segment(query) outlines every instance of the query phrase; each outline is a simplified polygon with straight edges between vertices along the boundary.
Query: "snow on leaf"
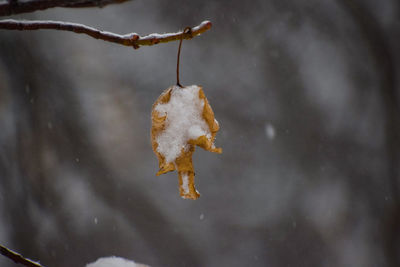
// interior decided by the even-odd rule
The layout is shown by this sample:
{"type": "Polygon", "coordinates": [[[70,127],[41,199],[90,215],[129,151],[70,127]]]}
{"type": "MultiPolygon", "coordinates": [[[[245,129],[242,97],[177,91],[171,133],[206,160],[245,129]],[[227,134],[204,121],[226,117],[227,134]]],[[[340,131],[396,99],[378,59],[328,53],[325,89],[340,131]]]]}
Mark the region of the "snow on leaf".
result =
{"type": "Polygon", "coordinates": [[[157,176],[173,170],[178,170],[180,195],[184,198],[192,199],[196,199],[200,196],[194,185],[194,171],[192,161],[192,155],[195,150],[195,145],[199,146],[208,151],[218,153],[222,153],[222,148],[216,148],[214,144],[215,136],[219,129],[219,125],[201,87],[195,85],[181,88],[177,86],[173,86],[164,91],[154,104],[152,111],[152,122],[151,137],[153,150],[157,156],[159,161],[159,170],[157,176]]]}

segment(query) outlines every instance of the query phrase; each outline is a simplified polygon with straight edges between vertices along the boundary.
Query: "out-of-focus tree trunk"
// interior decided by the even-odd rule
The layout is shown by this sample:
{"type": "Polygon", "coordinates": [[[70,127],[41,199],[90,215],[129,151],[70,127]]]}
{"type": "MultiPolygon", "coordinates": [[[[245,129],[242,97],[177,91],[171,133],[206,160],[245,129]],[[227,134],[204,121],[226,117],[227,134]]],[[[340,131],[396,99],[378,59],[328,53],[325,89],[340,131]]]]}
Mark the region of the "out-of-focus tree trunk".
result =
{"type": "MultiPolygon", "coordinates": [[[[382,27],[379,22],[369,10],[355,0],[339,0],[338,2],[347,10],[358,26],[365,39],[366,43],[375,63],[375,69],[380,75],[380,87],[378,89],[381,94],[385,117],[385,145],[387,165],[387,173],[386,178],[391,190],[390,202],[385,209],[385,216],[382,220],[382,235],[384,239],[384,247],[388,265],[392,267],[400,266],[400,239],[400,197],[399,193],[400,165],[400,118],[399,91],[396,82],[396,70],[398,67],[394,61],[393,46],[389,43],[389,38],[382,27]]],[[[400,43],[397,43],[397,48],[399,47],[400,43]]]]}

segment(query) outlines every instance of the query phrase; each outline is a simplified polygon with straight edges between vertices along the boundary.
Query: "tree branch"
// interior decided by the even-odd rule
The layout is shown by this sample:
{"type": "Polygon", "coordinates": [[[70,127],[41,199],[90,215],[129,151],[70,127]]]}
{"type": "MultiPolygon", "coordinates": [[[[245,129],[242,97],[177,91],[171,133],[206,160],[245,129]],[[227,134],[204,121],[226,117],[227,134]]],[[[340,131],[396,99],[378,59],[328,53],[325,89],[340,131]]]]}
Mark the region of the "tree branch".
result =
{"type": "Polygon", "coordinates": [[[127,46],[131,46],[136,49],[142,46],[149,46],[160,43],[164,43],[184,39],[190,39],[206,31],[211,28],[212,24],[210,21],[204,21],[198,26],[191,28],[191,31],[183,32],[183,31],[172,33],[159,34],[155,33],[144,36],[140,36],[136,33],[132,33],[121,35],[109,32],[103,31],[81,24],[56,21],[21,21],[8,19],[6,20],[0,20],[0,29],[15,30],[31,30],[48,29],[68,31],[73,31],[71,32],[86,34],[94,38],[127,46]]]}
{"type": "Polygon", "coordinates": [[[31,267],[45,267],[38,263],[25,258],[20,254],[13,251],[1,245],[0,246],[0,254],[1,254],[10,259],[16,263],[19,263],[26,266],[31,267]]]}
{"type": "Polygon", "coordinates": [[[14,14],[26,13],[33,12],[39,10],[44,10],[49,8],[60,7],[72,8],[93,7],[103,7],[110,4],[116,4],[124,2],[129,0],[73,0],[75,1],[67,0],[35,0],[23,1],[13,0],[9,0],[0,4],[0,16],[8,16],[14,14]]]}

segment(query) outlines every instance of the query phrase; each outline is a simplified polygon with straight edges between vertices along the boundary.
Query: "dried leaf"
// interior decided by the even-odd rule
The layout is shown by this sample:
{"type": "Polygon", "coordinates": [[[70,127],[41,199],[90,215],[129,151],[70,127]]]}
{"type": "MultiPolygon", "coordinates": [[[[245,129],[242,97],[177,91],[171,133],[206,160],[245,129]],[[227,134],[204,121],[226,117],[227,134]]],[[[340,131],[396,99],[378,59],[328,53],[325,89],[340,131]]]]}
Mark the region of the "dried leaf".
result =
{"type": "Polygon", "coordinates": [[[195,188],[194,181],[194,171],[192,161],[192,155],[195,150],[196,145],[208,151],[218,153],[222,153],[222,149],[214,146],[215,136],[219,129],[218,122],[215,120],[213,111],[207,100],[201,87],[193,85],[182,88],[177,86],[173,86],[164,91],[154,104],[152,110],[152,124],[151,135],[152,147],[159,161],[159,170],[157,176],[177,169],[179,177],[179,188],[180,194],[183,198],[192,199],[196,199],[200,196],[195,188]]]}

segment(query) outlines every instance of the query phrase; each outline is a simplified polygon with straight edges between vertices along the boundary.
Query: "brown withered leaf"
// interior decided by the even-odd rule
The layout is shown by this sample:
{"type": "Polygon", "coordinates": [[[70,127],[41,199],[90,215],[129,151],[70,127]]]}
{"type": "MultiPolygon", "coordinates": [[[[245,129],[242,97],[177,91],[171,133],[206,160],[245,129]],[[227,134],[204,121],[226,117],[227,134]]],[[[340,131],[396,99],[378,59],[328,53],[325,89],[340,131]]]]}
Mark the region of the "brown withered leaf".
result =
{"type": "MultiPolygon", "coordinates": [[[[194,172],[192,160],[192,155],[195,150],[196,145],[208,151],[218,153],[222,153],[222,149],[214,146],[215,136],[219,129],[218,122],[215,120],[213,111],[201,87],[194,86],[190,86],[182,88],[176,86],[172,86],[163,92],[154,104],[152,110],[152,117],[151,140],[153,150],[159,161],[159,170],[157,176],[177,169],[179,178],[179,186],[180,196],[187,199],[197,199],[200,195],[195,188],[194,181],[194,172]],[[159,148],[158,137],[165,132],[169,124],[168,111],[160,112],[159,107],[169,103],[174,92],[177,94],[187,91],[174,91],[176,90],[196,90],[192,92],[198,92],[197,96],[194,96],[194,101],[186,104],[178,105],[178,114],[185,114],[191,108],[195,111],[195,108],[186,106],[198,103],[205,102],[199,106],[203,108],[199,113],[199,118],[206,123],[202,126],[208,127],[206,133],[194,138],[188,138],[179,148],[178,152],[171,162],[167,162],[165,154],[161,153],[159,148]]],[[[180,127],[175,129],[177,138],[183,135],[177,131],[189,131],[191,130],[180,127]]],[[[192,126],[184,124],[190,128],[192,126]]]]}

